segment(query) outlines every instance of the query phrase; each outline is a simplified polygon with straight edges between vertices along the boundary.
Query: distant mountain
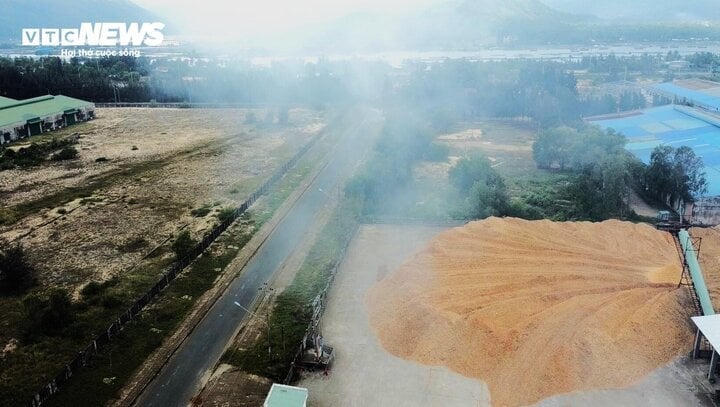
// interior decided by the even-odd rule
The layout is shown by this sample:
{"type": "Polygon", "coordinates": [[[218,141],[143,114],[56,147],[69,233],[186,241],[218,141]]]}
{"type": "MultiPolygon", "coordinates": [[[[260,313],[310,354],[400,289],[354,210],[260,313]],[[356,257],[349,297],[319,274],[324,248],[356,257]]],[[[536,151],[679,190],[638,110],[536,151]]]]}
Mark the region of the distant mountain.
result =
{"type": "Polygon", "coordinates": [[[652,22],[711,21],[720,21],[720,2],[716,0],[607,0],[599,1],[577,0],[542,0],[545,4],[556,9],[569,13],[591,14],[603,19],[619,22],[632,21],[652,22]]]}
{"type": "Polygon", "coordinates": [[[322,26],[303,30],[295,35],[296,44],[313,50],[322,49],[328,52],[339,50],[367,51],[441,49],[466,49],[476,46],[493,45],[503,41],[503,36],[508,26],[521,26],[525,24],[548,26],[567,24],[588,21],[589,18],[558,11],[537,0],[452,0],[425,10],[397,15],[367,13],[353,14],[322,26]]]}
{"type": "Polygon", "coordinates": [[[82,22],[146,22],[163,21],[150,12],[128,0],[5,0],[0,0],[0,41],[20,41],[22,28],[70,28],[77,27],[82,22]]]}

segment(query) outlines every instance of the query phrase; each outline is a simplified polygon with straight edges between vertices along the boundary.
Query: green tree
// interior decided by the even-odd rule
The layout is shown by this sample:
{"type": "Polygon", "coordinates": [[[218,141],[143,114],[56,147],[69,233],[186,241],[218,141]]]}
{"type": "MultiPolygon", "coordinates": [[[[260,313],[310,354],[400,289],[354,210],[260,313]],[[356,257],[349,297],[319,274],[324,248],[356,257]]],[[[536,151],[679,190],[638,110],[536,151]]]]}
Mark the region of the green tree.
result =
{"type": "Polygon", "coordinates": [[[672,193],[674,198],[678,198],[688,202],[693,202],[695,194],[702,194],[707,192],[707,182],[703,169],[704,165],[701,157],[696,156],[693,150],[690,147],[682,146],[674,150],[673,161],[673,169],[671,173],[672,179],[672,193]]]}
{"type": "Polygon", "coordinates": [[[573,146],[577,144],[579,137],[577,130],[567,127],[559,127],[546,130],[541,133],[533,145],[533,157],[539,168],[544,168],[548,169],[557,165],[561,171],[571,162],[573,146]]]}
{"type": "Polygon", "coordinates": [[[500,179],[497,180],[500,182],[489,184],[482,180],[476,182],[472,187],[469,193],[467,203],[470,209],[469,213],[471,217],[478,219],[483,219],[492,216],[503,216],[507,214],[509,204],[509,200],[504,182],[500,179]]]}
{"type": "Polygon", "coordinates": [[[645,172],[645,180],[646,192],[651,196],[664,201],[672,203],[679,199],[689,202],[693,201],[696,195],[705,193],[707,189],[706,175],[703,171],[703,162],[701,157],[696,156],[691,147],[683,146],[676,149],[670,146],[663,145],[655,148],[651,154],[650,163],[645,172]]]}
{"type": "Polygon", "coordinates": [[[176,260],[180,260],[190,255],[195,247],[196,247],[197,243],[192,237],[188,230],[183,230],[178,236],[175,240],[172,245],[172,249],[176,256],[176,260]]]}
{"type": "Polygon", "coordinates": [[[611,216],[624,215],[624,203],[626,186],[628,182],[628,166],[626,157],[622,155],[611,155],[597,162],[584,165],[578,172],[576,176],[567,187],[569,194],[577,209],[576,217],[585,218],[596,221],[606,219],[611,216]]]}
{"type": "Polygon", "coordinates": [[[8,292],[13,292],[25,290],[36,283],[33,268],[28,261],[24,250],[21,245],[18,244],[9,246],[0,253],[0,290],[8,292]]]}
{"type": "Polygon", "coordinates": [[[492,216],[502,216],[508,213],[509,203],[506,186],[501,176],[493,169],[489,160],[483,156],[475,155],[476,156],[461,158],[450,171],[450,180],[466,199],[469,216],[480,219],[492,216]]]}

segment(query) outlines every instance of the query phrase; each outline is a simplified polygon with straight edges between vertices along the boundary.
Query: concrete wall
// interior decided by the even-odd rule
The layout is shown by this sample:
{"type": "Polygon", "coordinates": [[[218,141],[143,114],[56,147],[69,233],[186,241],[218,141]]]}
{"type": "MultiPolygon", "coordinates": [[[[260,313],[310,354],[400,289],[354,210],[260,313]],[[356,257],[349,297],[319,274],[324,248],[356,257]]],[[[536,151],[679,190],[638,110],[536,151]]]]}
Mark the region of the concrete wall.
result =
{"type": "Polygon", "coordinates": [[[709,197],[707,198],[699,198],[692,206],[692,220],[694,224],[705,226],[711,226],[720,225],[720,197],[709,197]]]}

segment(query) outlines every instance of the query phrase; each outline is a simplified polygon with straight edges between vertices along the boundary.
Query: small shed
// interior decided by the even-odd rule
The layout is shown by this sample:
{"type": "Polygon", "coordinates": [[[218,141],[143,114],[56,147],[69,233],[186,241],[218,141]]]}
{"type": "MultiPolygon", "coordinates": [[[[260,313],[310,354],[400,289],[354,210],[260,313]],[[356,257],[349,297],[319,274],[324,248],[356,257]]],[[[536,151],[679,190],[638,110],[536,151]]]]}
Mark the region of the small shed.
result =
{"type": "Polygon", "coordinates": [[[271,388],[264,402],[263,407],[307,407],[308,391],[306,388],[302,388],[274,383],[271,388]]]}

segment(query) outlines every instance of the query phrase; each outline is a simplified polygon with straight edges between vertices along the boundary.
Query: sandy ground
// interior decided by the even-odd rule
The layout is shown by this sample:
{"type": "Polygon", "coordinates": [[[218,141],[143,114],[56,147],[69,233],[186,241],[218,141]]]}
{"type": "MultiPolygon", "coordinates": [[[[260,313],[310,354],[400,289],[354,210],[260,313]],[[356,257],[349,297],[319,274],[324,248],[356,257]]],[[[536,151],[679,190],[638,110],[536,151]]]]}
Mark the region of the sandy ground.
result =
{"type": "Polygon", "coordinates": [[[43,283],[77,287],[91,279],[103,280],[120,274],[132,266],[154,247],[186,227],[198,236],[216,221],[212,215],[224,207],[237,206],[266,178],[324,126],[322,118],[313,111],[291,110],[289,126],[257,127],[243,124],[247,109],[98,109],[96,120],[70,127],[52,134],[58,136],[76,133],[80,135],[79,145],[80,159],[66,163],[51,163],[29,169],[0,172],[0,198],[3,206],[11,207],[39,199],[50,199],[52,209],[43,209],[10,226],[0,227],[0,238],[10,241],[19,240],[27,249],[43,283]],[[68,188],[98,185],[89,197],[78,198],[68,203],[54,202],[49,197],[68,188]],[[204,217],[192,217],[190,210],[204,205],[212,206],[211,214],[204,217]],[[108,158],[108,162],[96,163],[98,157],[108,158]]]}
{"type": "Polygon", "coordinates": [[[321,323],[321,330],[328,343],[336,348],[337,358],[328,377],[320,373],[308,373],[297,385],[309,389],[310,396],[309,405],[321,407],[332,406],[465,406],[489,405],[489,394],[487,388],[482,382],[461,376],[443,367],[426,366],[395,357],[382,348],[370,329],[364,303],[365,291],[416,251],[443,229],[434,227],[365,225],[354,238],[340,267],[329,297],[328,307],[321,323]]]}
{"type": "Polygon", "coordinates": [[[688,322],[687,290],[676,288],[680,269],[671,236],[645,225],[613,221],[598,224],[538,222],[492,218],[441,234],[426,250],[412,258],[370,290],[367,296],[371,325],[385,348],[396,355],[428,365],[445,366],[466,376],[481,379],[488,383],[494,406],[526,405],[554,395],[583,390],[621,388],[637,383],[654,370],[691,349],[691,333],[688,322]]]}

